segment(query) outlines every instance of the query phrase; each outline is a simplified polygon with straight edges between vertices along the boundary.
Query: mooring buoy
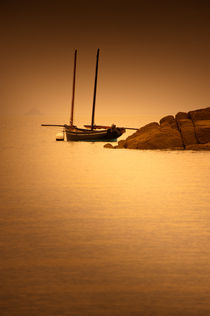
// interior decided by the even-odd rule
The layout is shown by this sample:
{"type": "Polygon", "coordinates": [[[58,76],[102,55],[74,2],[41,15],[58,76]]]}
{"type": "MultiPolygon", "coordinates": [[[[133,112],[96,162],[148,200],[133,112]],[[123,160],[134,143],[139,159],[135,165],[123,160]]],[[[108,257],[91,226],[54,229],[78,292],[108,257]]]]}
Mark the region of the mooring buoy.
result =
{"type": "Polygon", "coordinates": [[[64,141],[64,132],[60,132],[56,134],[56,141],[64,141]]]}

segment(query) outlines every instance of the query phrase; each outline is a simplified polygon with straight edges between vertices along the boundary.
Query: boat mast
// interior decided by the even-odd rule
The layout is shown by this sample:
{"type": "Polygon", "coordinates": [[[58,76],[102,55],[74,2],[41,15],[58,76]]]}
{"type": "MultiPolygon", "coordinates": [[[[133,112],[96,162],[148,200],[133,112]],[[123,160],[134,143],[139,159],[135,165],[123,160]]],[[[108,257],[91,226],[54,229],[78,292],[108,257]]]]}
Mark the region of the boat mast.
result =
{"type": "Polygon", "coordinates": [[[74,59],[74,64],[73,79],[72,97],[71,110],[70,122],[70,126],[73,126],[74,110],[74,106],[75,90],[75,86],[76,74],[76,70],[77,54],[77,49],[75,50],[74,59]]]}
{"type": "Polygon", "coordinates": [[[93,103],[92,114],[91,130],[93,130],[94,126],[94,123],[95,109],[96,96],[97,84],[98,68],[99,53],[99,49],[97,50],[96,63],[95,79],[94,92],[93,103]]]}

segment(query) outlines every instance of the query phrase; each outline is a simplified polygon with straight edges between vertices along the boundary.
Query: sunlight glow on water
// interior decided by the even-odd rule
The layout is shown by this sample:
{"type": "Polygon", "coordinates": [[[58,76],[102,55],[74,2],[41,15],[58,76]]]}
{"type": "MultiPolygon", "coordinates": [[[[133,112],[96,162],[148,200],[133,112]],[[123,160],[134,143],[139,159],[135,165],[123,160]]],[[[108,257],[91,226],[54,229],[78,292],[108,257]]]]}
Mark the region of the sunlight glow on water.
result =
{"type": "Polygon", "coordinates": [[[209,152],[114,150],[104,149],[102,143],[77,143],[55,142],[56,131],[41,128],[37,119],[17,130],[19,122],[12,124],[1,141],[2,155],[0,172],[1,176],[0,236],[2,285],[1,290],[1,315],[146,315],[210,315],[210,297],[209,293],[210,275],[210,249],[209,245],[210,231],[210,197],[209,193],[210,173],[209,152]]]}

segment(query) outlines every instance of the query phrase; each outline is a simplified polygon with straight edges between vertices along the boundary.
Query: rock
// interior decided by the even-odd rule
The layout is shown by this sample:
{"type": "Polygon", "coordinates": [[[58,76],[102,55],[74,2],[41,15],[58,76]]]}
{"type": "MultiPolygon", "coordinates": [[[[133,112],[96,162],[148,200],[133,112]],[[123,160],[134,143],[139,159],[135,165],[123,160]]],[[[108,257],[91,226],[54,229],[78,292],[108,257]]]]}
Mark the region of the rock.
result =
{"type": "MultiPolygon", "coordinates": [[[[210,150],[210,107],[207,108],[193,111],[187,112],[189,113],[181,112],[177,113],[175,117],[171,115],[166,116],[161,119],[159,124],[155,122],[150,123],[142,127],[133,134],[129,136],[126,140],[121,140],[115,148],[144,149],[163,149],[178,150],[182,149],[195,150],[210,150]]],[[[104,146],[108,148],[113,148],[111,144],[108,144],[104,146]]]]}
{"type": "Polygon", "coordinates": [[[173,128],[167,123],[168,124],[162,123],[164,124],[160,125],[157,123],[152,123],[145,126],[140,129],[135,133],[126,139],[124,146],[124,148],[137,149],[169,149],[176,148],[183,149],[183,145],[181,136],[178,130],[178,129],[173,128]]]}
{"type": "Polygon", "coordinates": [[[144,135],[144,133],[146,134],[150,132],[154,129],[155,129],[160,126],[159,125],[157,122],[152,122],[142,127],[137,131],[133,134],[126,138],[124,145],[124,148],[129,148],[136,149],[138,148],[137,143],[138,145],[138,138],[142,136],[140,135],[144,135]]]}
{"type": "Polygon", "coordinates": [[[175,117],[176,120],[189,119],[188,113],[184,112],[178,112],[175,117]]]}
{"type": "Polygon", "coordinates": [[[104,145],[104,148],[109,148],[113,149],[114,147],[113,148],[112,144],[108,143],[104,145]]]}
{"type": "Polygon", "coordinates": [[[166,124],[170,126],[172,128],[178,129],[177,128],[177,123],[174,117],[175,116],[169,115],[164,117],[160,120],[160,124],[161,126],[165,126],[166,124]]]}
{"type": "Polygon", "coordinates": [[[159,127],[159,124],[156,122],[152,122],[142,127],[133,134],[129,136],[126,140],[129,140],[133,138],[138,137],[138,135],[143,133],[144,131],[146,132],[153,129],[154,128],[159,127]]]}
{"type": "Polygon", "coordinates": [[[210,150],[210,141],[209,143],[203,144],[194,144],[186,146],[186,149],[189,150],[197,150],[195,151],[200,150],[210,150]]]}
{"type": "Polygon", "coordinates": [[[195,122],[195,121],[202,120],[210,120],[210,107],[206,108],[193,111],[188,112],[189,117],[195,122]]]}
{"type": "Polygon", "coordinates": [[[178,127],[181,133],[182,139],[183,139],[183,143],[185,146],[198,143],[195,133],[195,131],[193,123],[190,119],[179,119],[179,118],[184,116],[178,115],[176,120],[177,120],[178,127]]]}
{"type": "Polygon", "coordinates": [[[195,122],[194,120],[195,132],[195,133],[199,143],[204,144],[210,142],[210,120],[196,120],[195,122]]]}
{"type": "Polygon", "coordinates": [[[125,140],[121,140],[117,143],[119,144],[115,147],[118,148],[126,148],[124,146],[126,141],[125,140]]]}

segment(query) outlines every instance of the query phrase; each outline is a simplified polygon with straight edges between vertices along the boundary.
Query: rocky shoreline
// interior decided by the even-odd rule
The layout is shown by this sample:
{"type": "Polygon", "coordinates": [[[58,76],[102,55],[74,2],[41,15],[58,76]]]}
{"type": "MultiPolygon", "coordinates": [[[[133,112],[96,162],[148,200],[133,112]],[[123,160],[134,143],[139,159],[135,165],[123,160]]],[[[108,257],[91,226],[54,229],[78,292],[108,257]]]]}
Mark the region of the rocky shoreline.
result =
{"type": "Polygon", "coordinates": [[[210,107],[202,109],[200,109],[188,112],[189,113],[181,112],[177,113],[175,116],[169,115],[162,118],[159,123],[155,122],[150,123],[142,127],[124,140],[120,140],[117,146],[113,146],[110,144],[104,144],[104,148],[116,148],[139,149],[158,149],[181,150],[210,150],[210,107]]]}

